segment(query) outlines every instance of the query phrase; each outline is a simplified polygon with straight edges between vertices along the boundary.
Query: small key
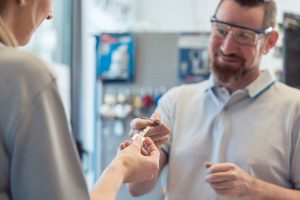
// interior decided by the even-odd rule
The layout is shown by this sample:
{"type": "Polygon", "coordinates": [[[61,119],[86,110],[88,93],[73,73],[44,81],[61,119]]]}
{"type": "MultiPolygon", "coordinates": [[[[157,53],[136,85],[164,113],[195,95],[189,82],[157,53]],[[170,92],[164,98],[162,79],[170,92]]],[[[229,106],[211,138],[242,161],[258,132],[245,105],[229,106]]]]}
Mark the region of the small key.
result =
{"type": "Polygon", "coordinates": [[[150,129],[152,127],[148,126],[146,128],[141,131],[137,131],[132,138],[133,139],[134,139],[138,136],[140,136],[144,141],[145,137],[145,136],[150,129]]]}

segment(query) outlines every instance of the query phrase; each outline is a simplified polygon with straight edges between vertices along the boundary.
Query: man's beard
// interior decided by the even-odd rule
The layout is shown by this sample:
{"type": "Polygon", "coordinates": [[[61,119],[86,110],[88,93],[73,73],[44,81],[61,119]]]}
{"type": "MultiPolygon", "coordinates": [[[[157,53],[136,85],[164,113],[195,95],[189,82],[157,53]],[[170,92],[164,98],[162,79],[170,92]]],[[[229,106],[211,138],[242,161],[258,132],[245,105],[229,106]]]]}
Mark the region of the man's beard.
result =
{"type": "Polygon", "coordinates": [[[218,83],[222,84],[226,84],[235,82],[241,80],[243,77],[247,72],[245,65],[246,60],[242,57],[238,55],[234,54],[228,55],[225,57],[229,57],[237,61],[235,62],[239,64],[234,66],[233,66],[225,64],[218,62],[218,57],[223,56],[223,53],[220,51],[217,52],[214,52],[211,65],[212,72],[214,75],[214,77],[218,83]]]}

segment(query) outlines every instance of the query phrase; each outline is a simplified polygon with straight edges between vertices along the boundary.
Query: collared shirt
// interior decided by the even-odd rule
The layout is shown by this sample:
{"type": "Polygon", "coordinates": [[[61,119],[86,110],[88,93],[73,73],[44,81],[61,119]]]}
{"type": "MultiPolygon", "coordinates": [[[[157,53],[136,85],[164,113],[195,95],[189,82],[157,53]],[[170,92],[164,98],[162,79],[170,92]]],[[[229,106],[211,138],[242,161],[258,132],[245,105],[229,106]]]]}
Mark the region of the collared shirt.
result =
{"type": "Polygon", "coordinates": [[[251,98],[255,98],[257,97],[270,87],[271,85],[275,83],[269,72],[270,71],[262,71],[259,77],[253,82],[244,89],[240,89],[236,91],[231,95],[229,91],[224,87],[221,87],[214,84],[213,76],[210,76],[209,80],[208,81],[208,86],[207,90],[212,89],[218,99],[217,103],[222,102],[220,103],[226,104],[226,103],[231,97],[232,96],[248,96],[251,98]]]}
{"type": "Polygon", "coordinates": [[[274,81],[268,71],[262,71],[257,79],[244,89],[230,94],[225,88],[221,88],[212,83],[212,79],[196,84],[179,86],[171,90],[161,98],[157,110],[161,115],[163,121],[171,127],[171,140],[167,151],[169,155],[168,174],[168,200],[199,200],[208,200],[226,199],[217,195],[204,180],[207,172],[204,166],[205,162],[221,163],[226,162],[234,163],[251,175],[265,181],[287,188],[300,188],[300,139],[299,135],[300,121],[300,92],[281,83],[274,81]]]}

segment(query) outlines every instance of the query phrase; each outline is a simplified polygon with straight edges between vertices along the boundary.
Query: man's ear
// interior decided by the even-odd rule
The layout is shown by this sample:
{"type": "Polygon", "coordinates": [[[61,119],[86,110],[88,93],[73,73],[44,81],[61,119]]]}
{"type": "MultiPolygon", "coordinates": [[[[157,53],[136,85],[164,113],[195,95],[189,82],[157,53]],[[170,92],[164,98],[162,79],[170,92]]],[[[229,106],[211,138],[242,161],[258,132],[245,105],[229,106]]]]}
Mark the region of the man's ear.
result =
{"type": "Polygon", "coordinates": [[[267,53],[270,49],[274,47],[278,39],[279,35],[280,34],[276,31],[274,31],[268,35],[267,38],[266,44],[264,48],[264,53],[267,53]]]}

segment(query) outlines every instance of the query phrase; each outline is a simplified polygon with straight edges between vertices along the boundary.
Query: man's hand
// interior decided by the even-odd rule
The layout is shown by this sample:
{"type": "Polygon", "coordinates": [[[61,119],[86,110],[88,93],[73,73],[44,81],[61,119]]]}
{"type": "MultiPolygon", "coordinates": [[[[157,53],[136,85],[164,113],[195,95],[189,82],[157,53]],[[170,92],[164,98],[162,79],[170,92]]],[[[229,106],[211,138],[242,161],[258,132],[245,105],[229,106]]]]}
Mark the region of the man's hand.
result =
{"type": "Polygon", "coordinates": [[[158,113],[154,113],[151,119],[136,118],[131,121],[131,130],[129,134],[131,136],[133,136],[137,130],[138,131],[142,130],[147,126],[151,126],[151,129],[147,132],[146,136],[151,138],[155,144],[157,148],[158,148],[169,140],[169,136],[170,130],[166,125],[161,122],[160,116],[158,113]]]}
{"type": "Polygon", "coordinates": [[[206,166],[208,174],[205,178],[206,182],[210,184],[210,186],[214,189],[217,194],[228,197],[232,199],[251,199],[252,193],[252,189],[254,185],[255,179],[249,175],[239,167],[232,163],[221,163],[215,164],[209,163],[205,163],[205,168],[206,166]]]}

